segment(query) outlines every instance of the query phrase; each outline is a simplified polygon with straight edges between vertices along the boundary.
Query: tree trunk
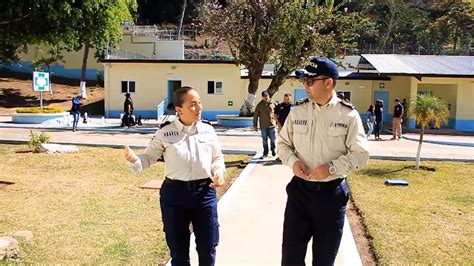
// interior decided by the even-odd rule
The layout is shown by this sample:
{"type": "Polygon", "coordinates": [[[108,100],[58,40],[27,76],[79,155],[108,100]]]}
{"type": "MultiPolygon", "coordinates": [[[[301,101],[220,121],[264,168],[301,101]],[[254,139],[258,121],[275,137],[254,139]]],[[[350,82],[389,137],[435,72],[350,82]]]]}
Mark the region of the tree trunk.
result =
{"type": "Polygon", "coordinates": [[[84,52],[82,66],[81,70],[80,87],[80,94],[82,98],[87,98],[86,87],[86,76],[87,64],[90,46],[89,48],[89,42],[87,39],[84,44],[84,52]]]}
{"type": "Polygon", "coordinates": [[[273,77],[271,82],[268,87],[267,90],[270,96],[270,98],[272,98],[274,94],[278,91],[280,87],[285,81],[288,76],[289,76],[290,72],[291,71],[280,69],[273,77]]]}
{"type": "Polygon", "coordinates": [[[381,48],[383,49],[383,53],[385,53],[385,48],[389,39],[391,34],[394,27],[395,21],[396,11],[396,2],[394,1],[389,1],[388,4],[390,11],[390,17],[386,32],[382,39],[381,48]]]}
{"type": "Polygon", "coordinates": [[[458,35],[458,29],[456,26],[454,31],[453,38],[453,54],[455,54],[457,49],[458,35]]]}
{"type": "MultiPolygon", "coordinates": [[[[252,115],[254,108],[254,104],[256,96],[255,95],[258,89],[259,80],[260,80],[262,71],[258,72],[253,72],[249,71],[249,77],[248,94],[243,104],[240,109],[240,114],[238,115],[242,116],[247,117],[252,115]],[[260,74],[255,74],[255,73],[259,73],[260,74]]],[[[263,71],[263,67],[262,65],[262,69],[263,71]]]]}
{"type": "Polygon", "coordinates": [[[185,12],[187,4],[187,0],[184,0],[183,2],[183,6],[181,18],[179,26],[178,35],[178,40],[182,39],[181,38],[181,34],[182,26],[185,14],[185,12]]]}
{"type": "Polygon", "coordinates": [[[420,165],[421,149],[423,140],[424,132],[424,128],[422,128],[420,135],[419,143],[417,151],[416,162],[416,164],[415,169],[418,170],[420,165]]]}

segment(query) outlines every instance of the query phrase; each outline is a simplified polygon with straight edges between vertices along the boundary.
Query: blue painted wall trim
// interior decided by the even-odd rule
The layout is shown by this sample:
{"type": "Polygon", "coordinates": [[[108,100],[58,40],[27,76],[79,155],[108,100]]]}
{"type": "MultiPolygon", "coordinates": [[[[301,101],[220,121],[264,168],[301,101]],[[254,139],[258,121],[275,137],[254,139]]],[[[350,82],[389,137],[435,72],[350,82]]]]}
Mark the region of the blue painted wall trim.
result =
{"type": "MultiPolygon", "coordinates": [[[[442,124],[441,127],[444,128],[450,128],[455,129],[456,121],[458,120],[454,119],[448,119],[448,124],[442,124]]],[[[409,118],[408,128],[413,129],[417,128],[416,127],[416,123],[415,119],[409,118]]]]}
{"type": "MultiPolygon", "coordinates": [[[[238,115],[240,111],[222,111],[210,110],[208,111],[203,111],[202,114],[202,119],[214,121],[218,119],[215,117],[218,115],[238,115]]],[[[142,115],[142,118],[152,119],[156,119],[157,117],[157,111],[155,110],[134,110],[134,115],[142,115]]],[[[124,112],[121,110],[109,110],[108,113],[108,117],[111,118],[120,118],[120,114],[124,112]]]]}
{"type": "Polygon", "coordinates": [[[202,118],[206,120],[216,121],[217,120],[216,116],[219,115],[238,115],[239,111],[218,110],[203,110],[202,114],[202,118]]]}
{"type": "Polygon", "coordinates": [[[455,123],[455,129],[461,131],[474,131],[474,120],[465,120],[458,119],[455,123]]]}
{"type": "MultiPolygon", "coordinates": [[[[74,69],[66,68],[62,65],[53,65],[45,69],[46,72],[52,72],[51,76],[55,76],[74,79],[80,79],[81,73],[81,69],[74,69]]],[[[0,66],[10,70],[14,72],[27,73],[31,73],[35,70],[31,66],[31,61],[23,61],[23,63],[16,63],[9,65],[1,64],[0,62],[0,66]]],[[[97,80],[97,69],[87,68],[86,73],[86,80],[97,80]]]]}

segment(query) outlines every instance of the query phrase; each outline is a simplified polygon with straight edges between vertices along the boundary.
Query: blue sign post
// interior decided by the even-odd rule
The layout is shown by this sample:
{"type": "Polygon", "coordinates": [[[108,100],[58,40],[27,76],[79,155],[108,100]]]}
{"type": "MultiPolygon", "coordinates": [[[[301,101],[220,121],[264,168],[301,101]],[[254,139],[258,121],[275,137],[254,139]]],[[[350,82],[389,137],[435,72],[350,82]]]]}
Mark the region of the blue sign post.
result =
{"type": "Polygon", "coordinates": [[[43,91],[50,91],[50,84],[49,73],[45,72],[35,72],[37,71],[33,72],[33,85],[34,91],[39,91],[40,93],[40,106],[42,112],[43,106],[43,91]]]}

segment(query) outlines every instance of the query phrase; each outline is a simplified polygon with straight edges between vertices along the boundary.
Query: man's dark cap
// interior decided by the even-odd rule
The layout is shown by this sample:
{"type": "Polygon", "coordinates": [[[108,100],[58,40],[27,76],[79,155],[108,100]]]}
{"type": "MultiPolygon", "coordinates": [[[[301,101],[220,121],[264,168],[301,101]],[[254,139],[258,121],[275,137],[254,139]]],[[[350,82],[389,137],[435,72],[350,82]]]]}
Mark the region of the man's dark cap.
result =
{"type": "Polygon", "coordinates": [[[261,95],[263,96],[261,97],[268,97],[269,95],[270,94],[266,91],[262,91],[261,95]]]}
{"type": "Polygon", "coordinates": [[[303,69],[296,70],[295,73],[297,77],[313,77],[323,75],[334,79],[338,79],[339,77],[337,66],[332,60],[324,57],[313,57],[308,65],[303,69]]]}
{"type": "Polygon", "coordinates": [[[396,96],[395,101],[399,102],[401,100],[397,97],[396,96]]]}

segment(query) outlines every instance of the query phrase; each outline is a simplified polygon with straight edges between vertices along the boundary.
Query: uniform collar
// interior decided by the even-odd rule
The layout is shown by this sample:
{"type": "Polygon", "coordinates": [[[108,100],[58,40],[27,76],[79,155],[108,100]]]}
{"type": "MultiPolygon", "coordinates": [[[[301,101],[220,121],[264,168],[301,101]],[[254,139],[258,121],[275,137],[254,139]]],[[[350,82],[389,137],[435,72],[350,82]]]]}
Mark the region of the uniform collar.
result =
{"type": "Polygon", "coordinates": [[[329,102],[322,106],[319,105],[311,100],[310,101],[314,110],[320,111],[324,109],[329,109],[329,110],[334,108],[340,100],[337,96],[338,95],[334,94],[333,95],[329,102]]]}
{"type": "Polygon", "coordinates": [[[329,109],[333,109],[337,104],[337,103],[341,101],[337,96],[338,95],[334,94],[333,95],[331,99],[326,105],[329,109]]]}
{"type": "Polygon", "coordinates": [[[188,126],[184,125],[179,119],[180,118],[176,118],[174,122],[175,125],[178,130],[178,132],[189,133],[193,131],[196,127],[196,123],[191,124],[193,125],[188,126]]]}

